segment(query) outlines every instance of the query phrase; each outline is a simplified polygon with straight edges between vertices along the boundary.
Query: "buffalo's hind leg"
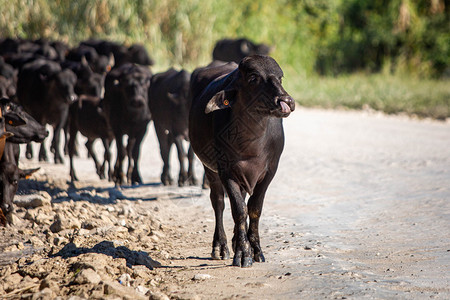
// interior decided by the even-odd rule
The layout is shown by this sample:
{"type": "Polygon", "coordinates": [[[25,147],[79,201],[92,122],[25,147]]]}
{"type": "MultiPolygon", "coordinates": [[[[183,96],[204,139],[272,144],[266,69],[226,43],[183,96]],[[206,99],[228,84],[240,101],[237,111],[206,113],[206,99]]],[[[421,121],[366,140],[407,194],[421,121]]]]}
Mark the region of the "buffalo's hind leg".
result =
{"type": "Polygon", "coordinates": [[[223,224],[223,212],[225,207],[224,200],[224,190],[222,184],[218,175],[205,167],[205,173],[209,180],[211,189],[210,193],[210,197],[212,205],[214,210],[215,216],[215,228],[212,249],[212,258],[217,260],[222,259],[222,260],[229,259],[230,256],[228,247],[227,246],[227,240],[223,224]]]}
{"type": "Polygon", "coordinates": [[[160,146],[160,151],[161,157],[163,161],[163,169],[161,175],[161,182],[165,185],[172,185],[173,181],[173,180],[170,175],[170,161],[169,161],[172,142],[170,139],[169,134],[166,134],[165,129],[160,126],[157,124],[155,124],[155,129],[160,146]]]}
{"type": "Polygon", "coordinates": [[[174,140],[175,146],[176,144],[177,151],[180,167],[179,175],[178,184],[180,187],[185,185],[186,182],[187,184],[188,178],[188,173],[186,172],[185,165],[185,161],[187,156],[183,146],[183,139],[181,136],[177,136],[174,140]]]}
{"type": "Polygon", "coordinates": [[[198,181],[196,177],[195,178],[194,167],[194,152],[191,146],[189,144],[188,155],[188,172],[189,184],[194,186],[197,185],[198,185],[198,181]]]}
{"type": "Polygon", "coordinates": [[[95,139],[93,140],[88,138],[88,140],[85,144],[86,147],[89,155],[91,156],[94,162],[96,169],[97,174],[98,174],[100,179],[104,179],[105,178],[104,171],[104,165],[100,165],[100,164],[94,151],[93,146],[95,139]]]}

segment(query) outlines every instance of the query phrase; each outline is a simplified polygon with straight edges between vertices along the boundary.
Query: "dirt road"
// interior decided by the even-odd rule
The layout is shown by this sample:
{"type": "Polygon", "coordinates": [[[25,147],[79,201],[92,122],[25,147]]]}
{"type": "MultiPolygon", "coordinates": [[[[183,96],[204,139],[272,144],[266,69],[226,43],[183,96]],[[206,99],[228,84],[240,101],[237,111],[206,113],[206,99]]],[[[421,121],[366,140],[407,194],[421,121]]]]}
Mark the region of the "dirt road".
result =
{"type": "MultiPolygon", "coordinates": [[[[36,181],[47,179],[54,183],[45,187],[52,198],[52,208],[45,210],[49,216],[48,227],[62,207],[75,207],[80,200],[87,210],[98,210],[118,224],[128,228],[127,235],[97,235],[95,225],[88,235],[79,235],[55,244],[55,239],[40,252],[27,259],[31,265],[44,258],[48,261],[47,271],[35,282],[51,275],[57,269],[48,254],[50,245],[55,252],[61,253],[70,242],[76,247],[115,257],[93,245],[113,239],[135,252],[143,251],[162,266],[138,277],[136,269],[139,263],[131,263],[125,254],[129,269],[117,266],[117,272],[100,273],[104,287],[107,280],[118,281],[121,274],[130,273],[133,280],[129,285],[137,289],[138,284],[150,290],[157,290],[160,296],[178,299],[399,299],[450,298],[450,123],[421,120],[364,112],[344,112],[298,109],[285,122],[286,144],[277,175],[269,188],[261,221],[261,241],[267,262],[254,264],[252,268],[244,269],[231,267],[231,261],[214,261],[209,259],[214,228],[214,219],[207,192],[197,187],[163,187],[158,185],[161,163],[153,127],[149,127],[142,151],[141,171],[145,184],[138,187],[116,189],[109,183],[97,179],[92,163],[84,158],[77,158],[77,170],[82,181],[73,189],[67,188],[68,167],[23,160],[23,166],[42,166],[36,181]],[[138,224],[146,221],[159,224],[152,235],[151,247],[140,240],[138,224]],[[137,212],[144,217],[120,219],[128,214],[114,213],[128,209],[137,212]]],[[[87,298],[102,297],[107,294],[94,293],[96,286],[83,283],[78,291],[71,278],[53,276],[58,288],[53,289],[52,296],[74,294],[87,298]]],[[[45,230],[24,221],[15,232],[15,239],[24,241],[33,236],[45,236],[45,230]]],[[[18,274],[25,280],[24,274],[33,275],[31,271],[24,272],[24,262],[10,260],[9,265],[3,262],[2,280],[18,274]]],[[[232,235],[232,220],[228,204],[225,214],[225,224],[230,242],[232,235]]],[[[22,293],[10,285],[2,288],[10,299],[22,293]]],[[[36,284],[28,293],[42,293],[42,284],[36,284]]],[[[23,251],[10,246],[8,254],[23,255],[23,251]]],[[[173,178],[178,173],[173,152],[173,178]]],[[[2,229],[3,238],[14,229],[2,229]]],[[[19,210],[18,217],[25,216],[28,210],[19,210]]],[[[84,259],[80,253],[69,259],[84,259]]],[[[201,173],[199,162],[196,170],[201,173]]]]}

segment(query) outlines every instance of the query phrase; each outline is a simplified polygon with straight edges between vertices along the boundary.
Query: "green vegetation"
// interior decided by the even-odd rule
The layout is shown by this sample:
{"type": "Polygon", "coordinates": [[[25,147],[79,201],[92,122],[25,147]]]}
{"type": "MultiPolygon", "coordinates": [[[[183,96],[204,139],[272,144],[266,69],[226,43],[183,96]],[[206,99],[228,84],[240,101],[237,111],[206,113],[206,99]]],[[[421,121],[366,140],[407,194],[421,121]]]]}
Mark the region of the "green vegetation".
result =
{"type": "Polygon", "coordinates": [[[296,100],[300,104],[307,107],[344,108],[358,109],[369,108],[391,114],[404,113],[421,117],[430,117],[436,119],[444,119],[450,117],[450,85],[448,81],[412,78],[405,78],[398,76],[353,74],[336,77],[321,77],[313,76],[286,78],[285,83],[286,88],[296,100]]]}
{"type": "Polygon", "coordinates": [[[2,11],[0,18],[0,36],[17,36],[25,38],[35,38],[44,37],[62,40],[72,45],[90,37],[105,38],[129,44],[136,42],[143,43],[157,62],[156,72],[171,66],[183,67],[189,70],[209,62],[214,42],[220,38],[245,36],[257,42],[264,42],[276,47],[272,54],[286,72],[286,87],[302,105],[313,106],[361,108],[364,104],[389,113],[403,112],[437,118],[450,117],[450,85],[448,79],[436,79],[448,77],[450,70],[450,3],[446,0],[233,0],[226,1],[212,0],[113,0],[77,0],[18,0],[14,1],[0,0],[2,11]]]}

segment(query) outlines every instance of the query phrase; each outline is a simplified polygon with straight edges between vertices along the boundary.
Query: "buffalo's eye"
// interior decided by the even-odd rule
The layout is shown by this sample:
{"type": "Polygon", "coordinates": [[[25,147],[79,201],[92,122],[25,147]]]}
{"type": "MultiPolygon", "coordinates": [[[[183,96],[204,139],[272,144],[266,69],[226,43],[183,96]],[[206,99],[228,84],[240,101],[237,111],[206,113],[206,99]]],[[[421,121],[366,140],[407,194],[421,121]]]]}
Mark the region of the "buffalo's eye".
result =
{"type": "Polygon", "coordinates": [[[250,75],[248,78],[248,83],[252,85],[255,85],[259,83],[259,76],[255,75],[250,75]]]}

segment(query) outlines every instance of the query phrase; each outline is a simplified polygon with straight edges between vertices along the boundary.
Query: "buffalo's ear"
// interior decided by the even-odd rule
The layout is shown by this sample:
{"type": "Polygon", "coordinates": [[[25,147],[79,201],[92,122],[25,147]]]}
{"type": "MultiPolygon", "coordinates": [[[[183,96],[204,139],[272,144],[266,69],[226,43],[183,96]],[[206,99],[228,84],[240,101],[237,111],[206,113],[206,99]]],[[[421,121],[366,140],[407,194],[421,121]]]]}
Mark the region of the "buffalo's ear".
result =
{"type": "Polygon", "coordinates": [[[9,104],[11,100],[10,99],[6,97],[2,97],[0,100],[0,104],[1,106],[5,106],[9,104]]]}
{"type": "Polygon", "coordinates": [[[6,131],[5,131],[1,133],[0,136],[0,140],[3,139],[4,139],[14,136],[14,134],[10,132],[6,131]]]}
{"type": "Polygon", "coordinates": [[[39,168],[29,169],[19,169],[19,175],[21,179],[29,179],[31,175],[40,169],[40,166],[39,168]]]}
{"type": "Polygon", "coordinates": [[[240,48],[241,52],[246,56],[250,55],[250,50],[249,43],[247,41],[243,40],[241,43],[240,48]]]}
{"type": "Polygon", "coordinates": [[[222,109],[231,108],[232,106],[235,102],[236,94],[236,90],[234,89],[228,89],[226,90],[222,90],[215,94],[209,101],[206,106],[205,111],[206,114],[213,112],[213,111],[222,109]]]}

